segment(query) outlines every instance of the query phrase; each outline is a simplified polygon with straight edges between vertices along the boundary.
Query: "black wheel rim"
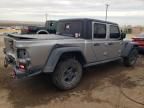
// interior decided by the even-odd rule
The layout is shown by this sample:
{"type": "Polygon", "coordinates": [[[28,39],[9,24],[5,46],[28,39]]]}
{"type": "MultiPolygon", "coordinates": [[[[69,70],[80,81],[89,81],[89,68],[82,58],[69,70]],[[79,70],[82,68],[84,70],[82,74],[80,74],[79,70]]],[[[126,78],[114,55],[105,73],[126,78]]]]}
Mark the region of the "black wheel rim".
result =
{"type": "Polygon", "coordinates": [[[76,78],[77,72],[75,67],[69,67],[69,69],[68,67],[64,73],[64,80],[66,83],[70,83],[76,78]]]}

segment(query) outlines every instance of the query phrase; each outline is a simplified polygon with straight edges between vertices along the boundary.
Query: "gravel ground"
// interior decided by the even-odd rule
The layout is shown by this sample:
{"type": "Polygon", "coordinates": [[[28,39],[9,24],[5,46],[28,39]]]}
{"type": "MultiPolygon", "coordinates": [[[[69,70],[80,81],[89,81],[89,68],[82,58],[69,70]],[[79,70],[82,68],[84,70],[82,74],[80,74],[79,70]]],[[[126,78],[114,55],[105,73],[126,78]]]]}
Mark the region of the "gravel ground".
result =
{"type": "Polygon", "coordinates": [[[3,59],[4,57],[2,52],[3,44],[3,37],[0,37],[0,108],[144,108],[144,94],[144,56],[140,55],[136,65],[135,67],[128,68],[123,66],[120,62],[113,62],[106,64],[101,65],[92,67],[89,68],[84,71],[84,75],[82,80],[78,87],[72,90],[63,92],[58,90],[52,85],[50,81],[50,77],[46,75],[41,75],[26,79],[22,80],[15,80],[10,77],[10,75],[12,71],[11,67],[10,67],[6,69],[3,67],[3,59]]]}

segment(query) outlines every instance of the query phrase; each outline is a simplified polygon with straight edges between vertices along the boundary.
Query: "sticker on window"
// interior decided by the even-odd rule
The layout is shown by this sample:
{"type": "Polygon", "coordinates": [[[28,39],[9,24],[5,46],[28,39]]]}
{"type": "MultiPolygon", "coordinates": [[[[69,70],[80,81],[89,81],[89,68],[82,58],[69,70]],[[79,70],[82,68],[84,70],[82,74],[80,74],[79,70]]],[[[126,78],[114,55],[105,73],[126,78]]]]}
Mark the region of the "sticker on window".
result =
{"type": "Polygon", "coordinates": [[[68,24],[66,24],[65,29],[68,30],[70,29],[70,25],[68,24]]]}

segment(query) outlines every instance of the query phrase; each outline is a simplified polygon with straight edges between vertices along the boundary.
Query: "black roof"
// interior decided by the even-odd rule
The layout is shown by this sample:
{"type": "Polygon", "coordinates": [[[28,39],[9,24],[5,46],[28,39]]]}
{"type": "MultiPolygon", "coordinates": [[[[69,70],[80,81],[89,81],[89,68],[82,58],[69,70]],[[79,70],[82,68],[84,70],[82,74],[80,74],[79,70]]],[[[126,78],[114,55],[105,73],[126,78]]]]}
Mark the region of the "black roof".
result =
{"type": "Polygon", "coordinates": [[[110,24],[112,24],[119,25],[116,23],[107,21],[95,19],[87,18],[75,18],[71,19],[62,19],[58,21],[89,21],[94,22],[92,21],[97,22],[110,24]]]}

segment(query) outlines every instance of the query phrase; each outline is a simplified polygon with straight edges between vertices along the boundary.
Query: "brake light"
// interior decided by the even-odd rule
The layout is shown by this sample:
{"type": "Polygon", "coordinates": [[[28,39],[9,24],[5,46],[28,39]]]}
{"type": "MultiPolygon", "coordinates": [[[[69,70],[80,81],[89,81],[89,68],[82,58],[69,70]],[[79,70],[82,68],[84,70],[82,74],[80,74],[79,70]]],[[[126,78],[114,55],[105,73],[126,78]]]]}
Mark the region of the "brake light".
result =
{"type": "Polygon", "coordinates": [[[25,67],[22,63],[21,65],[20,63],[19,68],[24,70],[25,68],[25,67]]]}
{"type": "Polygon", "coordinates": [[[18,68],[21,72],[25,72],[26,70],[26,65],[24,64],[19,64],[18,68]]]}

